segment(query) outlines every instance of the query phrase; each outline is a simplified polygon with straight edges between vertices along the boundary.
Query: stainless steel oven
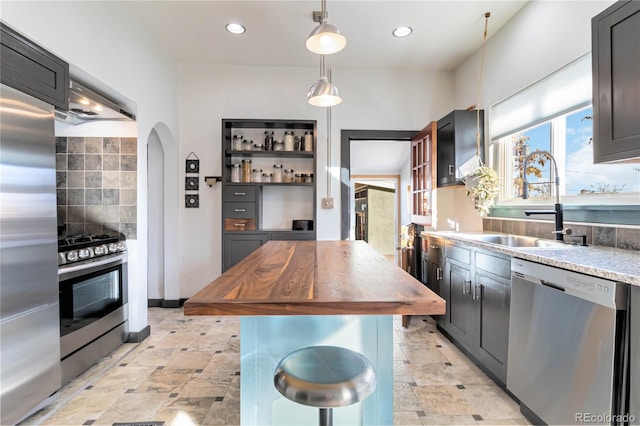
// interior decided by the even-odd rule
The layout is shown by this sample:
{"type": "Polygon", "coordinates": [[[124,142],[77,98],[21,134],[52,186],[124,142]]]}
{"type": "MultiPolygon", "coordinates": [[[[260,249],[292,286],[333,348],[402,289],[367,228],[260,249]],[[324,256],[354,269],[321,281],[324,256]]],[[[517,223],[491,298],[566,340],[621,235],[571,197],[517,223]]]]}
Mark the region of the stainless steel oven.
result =
{"type": "Polygon", "coordinates": [[[59,265],[59,296],[62,375],[64,384],[88,368],[103,356],[107,354],[128,339],[127,288],[127,254],[125,241],[118,241],[117,237],[99,236],[105,238],[89,237],[80,237],[91,241],[73,242],[67,245],[62,244],[59,259],[64,264],[59,265]],[[104,242],[107,237],[111,240],[116,238],[116,242],[104,242]]]}

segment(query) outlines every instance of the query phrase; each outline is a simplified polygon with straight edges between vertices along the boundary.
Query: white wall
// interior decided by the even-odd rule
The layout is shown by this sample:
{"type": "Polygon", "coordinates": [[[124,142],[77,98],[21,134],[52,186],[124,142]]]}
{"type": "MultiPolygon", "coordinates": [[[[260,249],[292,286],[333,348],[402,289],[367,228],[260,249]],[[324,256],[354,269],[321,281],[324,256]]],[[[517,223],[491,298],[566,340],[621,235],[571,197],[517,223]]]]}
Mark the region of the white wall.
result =
{"type": "MultiPolygon", "coordinates": [[[[306,91],[317,78],[317,70],[308,68],[255,67],[196,64],[181,64],[179,68],[180,82],[180,158],[184,159],[193,150],[201,160],[201,175],[221,175],[221,122],[222,118],[308,119],[317,120],[318,140],[316,177],[318,202],[327,193],[326,148],[326,110],[308,105],[306,101],[306,91]]],[[[451,74],[398,71],[353,70],[333,70],[333,81],[339,89],[344,102],[332,110],[332,171],[331,194],[334,198],[334,210],[317,209],[317,237],[321,240],[340,240],[340,131],[344,129],[405,130],[420,129],[434,117],[444,115],[452,108],[453,88],[451,74]]],[[[180,272],[180,297],[188,297],[221,274],[221,185],[210,188],[206,187],[200,191],[200,209],[180,209],[180,272]]]]}
{"type": "Polygon", "coordinates": [[[138,241],[129,241],[129,306],[130,330],[134,332],[142,330],[147,324],[147,244],[146,143],[152,129],[159,122],[165,123],[174,135],[178,135],[176,67],[172,59],[137,32],[135,22],[128,22],[127,17],[116,14],[108,2],[62,2],[2,1],[2,18],[7,24],[73,65],[73,69],[84,75],[92,77],[101,89],[109,87],[115,92],[107,94],[117,97],[121,96],[132,103],[137,114],[138,162],[138,241]]]}
{"type": "MultiPolygon", "coordinates": [[[[484,109],[549,74],[591,51],[591,18],[609,6],[613,1],[547,1],[530,1],[487,42],[481,104],[484,109]]],[[[479,50],[455,70],[455,106],[460,108],[477,103],[477,86],[481,55],[479,50]]]]}
{"type": "MultiPolygon", "coordinates": [[[[485,128],[485,134],[489,135],[490,117],[488,112],[489,106],[499,101],[591,51],[591,18],[609,6],[614,1],[532,1],[527,4],[487,42],[486,47],[481,106],[485,111],[485,119],[488,124],[485,128]]],[[[480,230],[482,226],[480,218],[469,214],[468,209],[463,208],[467,203],[465,191],[444,192],[438,189],[438,229],[451,229],[450,224],[459,223],[462,231],[480,230]]],[[[478,102],[477,97],[481,55],[481,51],[477,51],[455,70],[455,107],[461,109],[478,102]]]]}

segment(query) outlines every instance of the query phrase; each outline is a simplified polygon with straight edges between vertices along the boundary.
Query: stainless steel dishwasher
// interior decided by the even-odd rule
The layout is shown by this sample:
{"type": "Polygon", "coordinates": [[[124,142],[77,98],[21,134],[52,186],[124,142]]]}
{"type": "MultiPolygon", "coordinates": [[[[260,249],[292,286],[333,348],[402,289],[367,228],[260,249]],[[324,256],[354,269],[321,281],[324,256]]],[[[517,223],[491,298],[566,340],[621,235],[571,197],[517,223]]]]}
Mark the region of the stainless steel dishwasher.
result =
{"type": "Polygon", "coordinates": [[[507,388],[520,400],[522,412],[534,423],[559,424],[618,424],[621,415],[628,412],[628,397],[624,391],[627,375],[624,358],[628,350],[628,320],[625,314],[627,305],[627,286],[603,279],[513,258],[512,263],[512,281],[507,379],[507,388]]]}

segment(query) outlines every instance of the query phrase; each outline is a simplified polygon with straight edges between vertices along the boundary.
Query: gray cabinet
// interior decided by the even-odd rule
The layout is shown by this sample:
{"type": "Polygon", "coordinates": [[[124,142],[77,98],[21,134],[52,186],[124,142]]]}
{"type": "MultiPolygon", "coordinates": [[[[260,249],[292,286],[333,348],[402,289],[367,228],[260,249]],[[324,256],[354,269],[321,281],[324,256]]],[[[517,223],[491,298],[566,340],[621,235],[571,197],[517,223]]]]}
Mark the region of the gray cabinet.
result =
{"type": "Polygon", "coordinates": [[[640,73],[640,1],[618,1],[592,19],[592,58],[593,80],[593,139],[594,163],[609,162],[640,158],[640,92],[638,85],[638,77],[640,73]]]}
{"type": "Polygon", "coordinates": [[[471,291],[472,287],[471,256],[473,251],[453,244],[447,240],[446,245],[445,276],[444,282],[445,292],[445,299],[447,303],[447,309],[445,323],[445,329],[451,337],[456,340],[467,349],[471,348],[473,336],[474,308],[471,291]]]}
{"type": "MultiPolygon", "coordinates": [[[[445,244],[443,239],[431,236],[429,236],[427,240],[427,255],[426,264],[422,267],[424,268],[423,273],[426,273],[426,281],[427,287],[443,298],[448,306],[449,302],[446,297],[444,286],[444,271],[445,273],[444,258],[445,244]]],[[[437,316],[433,316],[439,326],[444,327],[446,315],[439,315],[437,316]]]]}
{"type": "MultiPolygon", "coordinates": [[[[457,170],[476,155],[477,111],[455,110],[437,121],[437,166],[437,187],[457,185],[464,184],[456,175],[457,170]]],[[[480,158],[484,159],[484,111],[480,110],[480,158]]]]}
{"type": "Polygon", "coordinates": [[[69,76],[69,65],[64,61],[2,23],[0,23],[1,37],[0,61],[1,65],[0,74],[2,83],[32,96],[58,108],[68,110],[69,76]]]}
{"type": "Polygon", "coordinates": [[[250,160],[252,169],[261,169],[267,173],[271,172],[276,164],[282,164],[284,169],[293,169],[295,173],[313,174],[315,170],[316,122],[311,120],[272,120],[222,119],[223,204],[222,209],[223,253],[223,272],[232,266],[269,240],[315,240],[315,230],[304,231],[292,230],[292,220],[310,220],[315,222],[316,201],[316,188],[315,181],[294,183],[254,181],[232,182],[231,171],[233,164],[240,164],[245,160],[250,160]],[[234,137],[240,136],[247,141],[242,147],[264,144],[265,132],[272,132],[275,140],[283,139],[284,131],[293,131],[295,136],[304,138],[305,132],[311,132],[313,137],[313,151],[238,150],[233,144],[234,137]]]}
{"type": "MultiPolygon", "coordinates": [[[[441,296],[446,300],[446,314],[443,321],[438,322],[439,327],[479,365],[493,376],[495,380],[502,384],[506,384],[506,371],[507,365],[511,284],[510,275],[510,257],[494,252],[466,246],[446,240],[445,245],[445,271],[442,286],[443,292],[441,296]]],[[[430,279],[434,288],[437,281],[438,263],[429,261],[430,279]]]]}
{"type": "Polygon", "coordinates": [[[475,280],[472,294],[475,302],[475,322],[477,329],[474,337],[473,352],[480,362],[496,376],[502,383],[506,383],[506,375],[508,348],[510,298],[511,289],[510,272],[510,257],[486,252],[475,249],[475,280]]]}
{"type": "Polygon", "coordinates": [[[269,240],[269,233],[249,233],[243,232],[242,234],[238,233],[232,233],[225,235],[223,246],[223,270],[226,270],[240,261],[267,241],[269,240]]]}

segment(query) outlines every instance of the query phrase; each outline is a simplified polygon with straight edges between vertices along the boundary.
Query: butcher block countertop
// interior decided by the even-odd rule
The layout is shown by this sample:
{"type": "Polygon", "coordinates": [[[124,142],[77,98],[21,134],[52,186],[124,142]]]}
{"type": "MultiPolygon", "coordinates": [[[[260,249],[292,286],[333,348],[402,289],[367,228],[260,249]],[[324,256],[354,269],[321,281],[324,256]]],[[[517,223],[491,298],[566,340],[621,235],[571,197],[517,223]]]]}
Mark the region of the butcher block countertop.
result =
{"type": "Polygon", "coordinates": [[[269,241],[223,274],[185,302],[184,315],[247,315],[252,316],[279,315],[440,315],[445,313],[445,301],[417,280],[377,252],[363,241],[269,241]]]}

